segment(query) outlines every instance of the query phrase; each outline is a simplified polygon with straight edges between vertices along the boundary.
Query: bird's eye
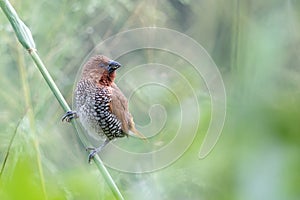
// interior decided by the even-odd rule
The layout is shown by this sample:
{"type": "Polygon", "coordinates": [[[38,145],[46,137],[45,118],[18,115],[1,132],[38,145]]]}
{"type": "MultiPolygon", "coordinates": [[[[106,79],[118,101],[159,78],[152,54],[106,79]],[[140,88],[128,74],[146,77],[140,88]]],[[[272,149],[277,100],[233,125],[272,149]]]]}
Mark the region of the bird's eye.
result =
{"type": "Polygon", "coordinates": [[[105,67],[106,65],[102,63],[100,63],[99,66],[101,67],[105,67]]]}

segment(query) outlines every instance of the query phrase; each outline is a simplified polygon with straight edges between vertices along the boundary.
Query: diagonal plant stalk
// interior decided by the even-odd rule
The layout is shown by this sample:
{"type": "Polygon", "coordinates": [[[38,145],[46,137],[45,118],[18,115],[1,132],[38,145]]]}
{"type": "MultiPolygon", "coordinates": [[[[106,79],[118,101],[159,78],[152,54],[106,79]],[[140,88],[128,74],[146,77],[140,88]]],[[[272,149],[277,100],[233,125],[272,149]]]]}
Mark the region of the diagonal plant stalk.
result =
{"type": "MultiPolygon", "coordinates": [[[[29,29],[18,16],[16,12],[9,2],[8,0],[0,0],[0,5],[3,11],[10,22],[14,30],[19,41],[22,45],[29,53],[42,75],[45,80],[61,106],[64,110],[66,112],[71,110],[69,106],[59,90],[56,85],[39,56],[35,48],[35,44],[31,33],[29,29]]],[[[98,155],[94,156],[94,161],[110,188],[117,200],[118,199],[124,199],[122,195],[114,181],[98,155]]],[[[84,147],[91,146],[89,142],[82,133],[77,130],[76,123],[73,119],[71,122],[76,131],[76,132],[84,147]]]]}
{"type": "Polygon", "coordinates": [[[10,152],[12,145],[13,142],[18,130],[20,124],[22,120],[23,119],[19,119],[16,125],[15,129],[11,138],[9,142],[9,144],[6,152],[5,153],[4,160],[1,167],[0,172],[0,187],[2,182],[1,181],[2,175],[4,171],[4,169],[6,166],[7,160],[10,153],[10,152]]]}

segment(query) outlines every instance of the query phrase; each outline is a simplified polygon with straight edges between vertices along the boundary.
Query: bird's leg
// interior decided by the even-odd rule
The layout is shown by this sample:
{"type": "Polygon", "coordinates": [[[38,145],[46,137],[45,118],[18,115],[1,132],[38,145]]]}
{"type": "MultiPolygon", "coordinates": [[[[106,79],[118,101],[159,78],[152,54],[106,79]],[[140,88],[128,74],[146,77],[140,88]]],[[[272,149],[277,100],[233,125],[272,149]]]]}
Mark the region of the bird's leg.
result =
{"type": "Polygon", "coordinates": [[[69,111],[68,111],[63,115],[62,120],[63,121],[70,122],[72,119],[77,118],[78,118],[78,116],[76,112],[77,111],[71,111],[73,110],[69,111]]]}
{"type": "Polygon", "coordinates": [[[90,163],[91,161],[97,153],[101,151],[110,141],[109,139],[106,139],[99,147],[95,148],[91,147],[87,147],[86,150],[89,151],[87,150],[91,151],[91,152],[88,157],[88,162],[90,163]]]}

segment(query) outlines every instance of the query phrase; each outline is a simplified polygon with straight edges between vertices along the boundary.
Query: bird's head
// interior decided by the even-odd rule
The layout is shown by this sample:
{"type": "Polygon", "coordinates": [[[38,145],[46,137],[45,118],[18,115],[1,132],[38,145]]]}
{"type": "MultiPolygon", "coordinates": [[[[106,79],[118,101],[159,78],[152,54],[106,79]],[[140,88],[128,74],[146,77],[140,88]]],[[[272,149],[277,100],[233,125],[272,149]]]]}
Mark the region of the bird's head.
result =
{"type": "Polygon", "coordinates": [[[99,66],[104,68],[104,69],[108,71],[109,74],[113,73],[117,69],[122,66],[120,65],[122,64],[120,64],[117,62],[113,60],[109,60],[108,62],[100,63],[99,66]]]}
{"type": "Polygon", "coordinates": [[[98,55],[89,59],[89,60],[85,65],[83,69],[83,77],[86,78],[92,79],[92,80],[97,82],[101,82],[106,85],[110,85],[114,80],[116,75],[115,71],[122,66],[121,65],[121,64],[102,55],[98,55]]]}

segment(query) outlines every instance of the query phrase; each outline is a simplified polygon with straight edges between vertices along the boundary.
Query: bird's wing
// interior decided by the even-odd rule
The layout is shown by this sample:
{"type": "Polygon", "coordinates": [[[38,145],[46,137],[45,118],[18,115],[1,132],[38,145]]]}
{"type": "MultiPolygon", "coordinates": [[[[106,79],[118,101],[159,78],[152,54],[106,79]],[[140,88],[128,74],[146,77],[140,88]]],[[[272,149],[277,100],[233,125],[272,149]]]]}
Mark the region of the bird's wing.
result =
{"type": "Polygon", "coordinates": [[[112,113],[121,121],[122,125],[122,131],[128,134],[129,130],[128,116],[128,102],[126,98],[121,91],[116,85],[117,84],[112,84],[111,96],[111,100],[110,107],[112,113]]]}
{"type": "Polygon", "coordinates": [[[112,91],[110,109],[111,107],[111,112],[121,121],[122,125],[122,129],[124,133],[130,134],[130,132],[132,132],[137,136],[143,139],[146,139],[146,137],[136,130],[133,119],[132,115],[129,113],[128,108],[128,102],[126,98],[119,88],[118,88],[116,84],[112,84],[112,91]]]}

